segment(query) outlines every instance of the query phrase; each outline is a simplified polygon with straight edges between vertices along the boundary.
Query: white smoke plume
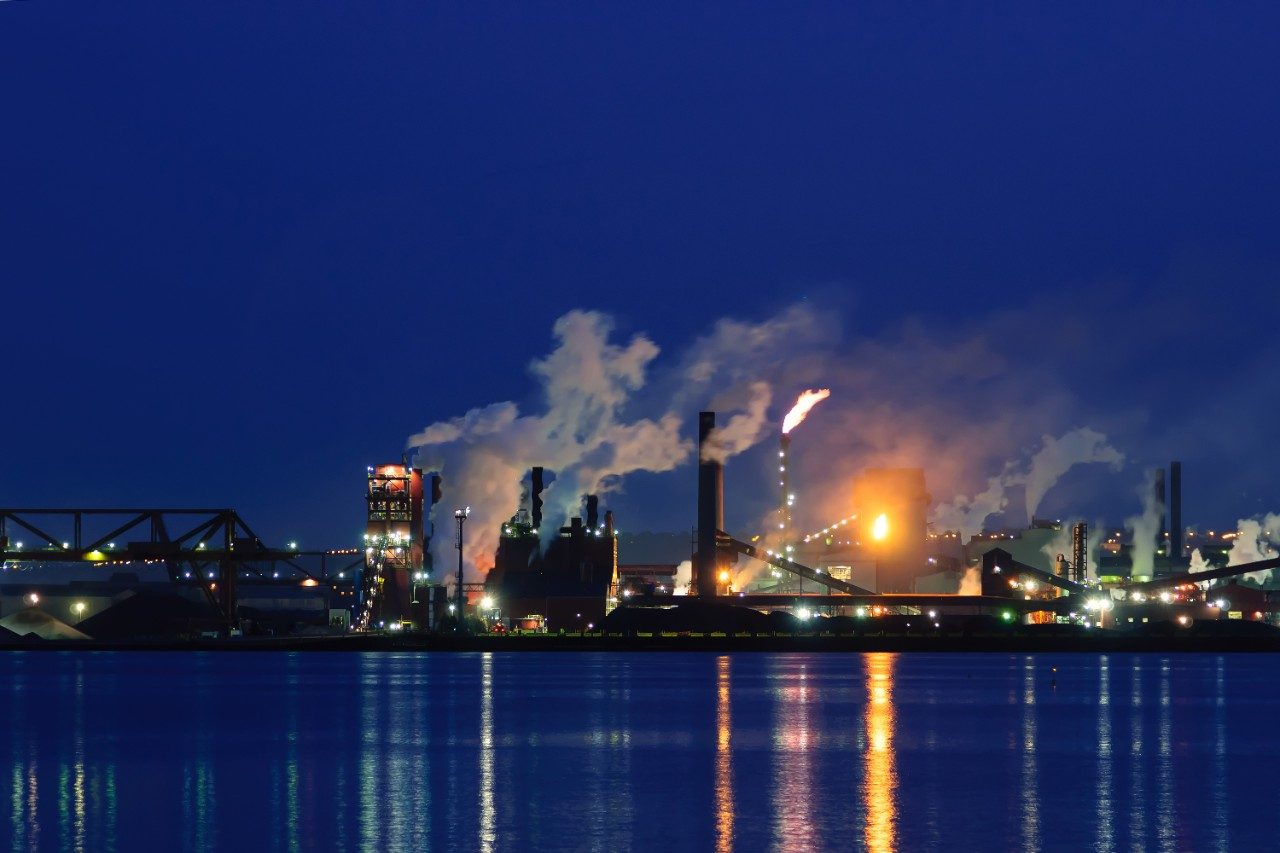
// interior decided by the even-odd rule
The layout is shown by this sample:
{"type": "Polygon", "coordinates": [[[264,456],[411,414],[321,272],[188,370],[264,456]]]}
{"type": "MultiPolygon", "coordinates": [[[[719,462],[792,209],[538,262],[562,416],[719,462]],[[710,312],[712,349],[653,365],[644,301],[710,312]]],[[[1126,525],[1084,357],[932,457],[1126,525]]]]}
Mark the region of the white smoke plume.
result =
{"type": "Polygon", "coordinates": [[[1008,469],[1006,465],[1006,473],[990,478],[984,491],[972,497],[961,495],[949,502],[936,505],[931,513],[931,521],[937,531],[955,531],[959,533],[961,543],[967,543],[973,535],[981,532],[987,519],[1000,512],[1007,506],[1008,500],[1006,494],[1008,469]]]}
{"type": "Polygon", "coordinates": [[[1086,557],[1087,567],[1086,576],[1089,581],[1096,582],[1100,575],[1100,556],[1102,549],[1102,545],[1107,536],[1105,523],[1100,519],[1095,519],[1089,530],[1086,551],[1086,557]]]}
{"type": "Polygon", "coordinates": [[[1041,551],[1046,557],[1049,570],[1052,571],[1058,555],[1062,553],[1069,563],[1072,558],[1072,537],[1071,528],[1077,519],[1072,519],[1063,524],[1055,531],[1053,536],[1042,546],[1041,551]]]}
{"type": "MultiPolygon", "coordinates": [[[[495,403],[428,426],[407,440],[420,468],[441,472],[447,504],[470,505],[473,512],[466,525],[467,580],[478,580],[492,565],[502,524],[520,507],[522,478],[531,466],[544,465],[555,477],[543,493],[543,544],[580,508],[583,495],[616,492],[629,472],[668,472],[691,460],[694,438],[682,434],[683,414],[714,388],[721,392],[709,402],[720,411],[733,413],[716,434],[718,458],[724,459],[750,448],[768,430],[772,389],[767,377],[777,372],[782,350],[796,339],[823,342],[829,338],[814,312],[800,306],[759,324],[723,320],[705,338],[695,341],[675,372],[651,387],[647,380],[660,348],[645,335],[636,334],[625,345],[612,342],[613,320],[602,313],[574,310],[559,318],[552,329],[556,344],[550,353],[529,366],[541,389],[545,410],[523,415],[515,402],[495,403]],[[640,407],[665,413],[655,418],[628,417],[631,409],[640,407]]],[[[448,565],[454,557],[451,537],[437,536],[431,544],[436,565],[448,565]]]]}
{"type": "Polygon", "coordinates": [[[965,571],[960,581],[958,594],[976,596],[982,594],[981,573],[981,566],[970,566],[965,571]]]}
{"type": "Polygon", "coordinates": [[[1007,462],[1001,474],[990,478],[984,491],[972,497],[962,494],[951,501],[937,504],[931,515],[931,522],[938,532],[953,530],[959,532],[962,543],[983,530],[985,522],[1008,506],[1008,489],[1018,485],[1025,486],[1025,502],[1028,524],[1032,520],[1044,497],[1063,475],[1080,464],[1105,463],[1117,471],[1123,463],[1125,456],[1108,443],[1106,435],[1086,426],[1066,432],[1060,436],[1043,435],[1040,448],[1028,459],[1007,462]]]}
{"type": "Polygon", "coordinates": [[[1154,477],[1150,472],[1144,480],[1139,493],[1143,503],[1143,512],[1125,519],[1125,527],[1131,531],[1131,576],[1153,577],[1156,540],[1160,530],[1163,509],[1154,492],[1154,477]]]}
{"type": "MultiPolygon", "coordinates": [[[[1202,572],[1214,568],[1203,556],[1198,547],[1191,552],[1189,566],[1189,572],[1194,573],[1202,572]]],[[[1209,582],[1204,582],[1196,584],[1202,590],[1208,588],[1209,582]]]]}
{"type": "MultiPolygon", "coordinates": [[[[1047,559],[1051,571],[1058,555],[1063,554],[1069,564],[1073,558],[1072,538],[1074,525],[1081,522],[1084,518],[1076,517],[1065,521],[1050,540],[1040,549],[1047,559]]],[[[1096,520],[1091,524],[1086,524],[1086,578],[1094,582],[1098,576],[1098,558],[1102,542],[1105,538],[1105,529],[1101,521],[1096,520]]]]}
{"type": "Polygon", "coordinates": [[[767,415],[767,410],[772,398],[772,390],[766,382],[757,381],[750,384],[750,398],[744,410],[730,417],[727,423],[716,428],[702,449],[702,454],[706,459],[721,462],[754,446],[765,434],[770,424],[767,415]]]}
{"type": "MultiPolygon", "coordinates": [[[[1237,535],[1228,554],[1228,566],[1236,566],[1277,557],[1277,550],[1271,545],[1280,543],[1280,514],[1269,514],[1261,518],[1248,518],[1237,520],[1237,535]]],[[[1274,570],[1263,570],[1242,575],[1240,579],[1246,579],[1265,584],[1274,570]]]]}
{"type": "Polygon", "coordinates": [[[1045,495],[1069,470],[1079,465],[1093,463],[1106,463],[1115,471],[1119,471],[1124,462],[1125,456],[1109,444],[1106,435],[1084,426],[1068,432],[1057,438],[1047,435],[1043,437],[1041,447],[1031,459],[1023,481],[1025,485],[1025,502],[1028,524],[1033,519],[1045,495]]]}
{"type": "MultiPolygon", "coordinates": [[[[555,482],[543,493],[545,525],[553,530],[578,509],[583,493],[605,493],[615,488],[617,478],[635,470],[668,471],[686,461],[693,443],[680,435],[678,416],[626,421],[622,412],[631,395],[644,385],[647,369],[659,350],[646,336],[636,334],[625,347],[609,342],[613,321],[596,312],[573,311],[560,318],[552,329],[557,345],[546,358],[532,362],[530,370],[541,385],[547,410],[538,415],[521,415],[515,402],[503,402],[473,410],[460,417],[430,425],[407,441],[417,452],[416,463],[427,470],[440,470],[449,502],[470,504],[473,513],[467,524],[467,550],[474,575],[491,567],[502,522],[519,507],[523,476],[530,466],[541,463],[555,472],[555,482]]],[[[432,545],[437,565],[447,565],[453,545],[449,537],[437,536],[432,545]]]]}
{"type": "Polygon", "coordinates": [[[673,595],[682,596],[690,594],[692,583],[692,561],[688,560],[684,560],[678,564],[674,580],[673,595]]]}

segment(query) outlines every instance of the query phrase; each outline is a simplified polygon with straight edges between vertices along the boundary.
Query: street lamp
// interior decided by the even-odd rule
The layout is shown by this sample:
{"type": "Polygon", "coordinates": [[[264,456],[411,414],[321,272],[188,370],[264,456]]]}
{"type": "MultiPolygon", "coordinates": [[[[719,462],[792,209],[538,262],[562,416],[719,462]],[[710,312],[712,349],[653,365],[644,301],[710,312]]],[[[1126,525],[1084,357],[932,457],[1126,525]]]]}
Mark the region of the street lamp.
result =
{"type": "Polygon", "coordinates": [[[464,612],[463,581],[463,569],[464,523],[470,512],[470,506],[455,510],[454,516],[457,522],[457,532],[456,547],[458,551],[458,563],[456,597],[457,625],[456,631],[462,633],[464,612]]]}

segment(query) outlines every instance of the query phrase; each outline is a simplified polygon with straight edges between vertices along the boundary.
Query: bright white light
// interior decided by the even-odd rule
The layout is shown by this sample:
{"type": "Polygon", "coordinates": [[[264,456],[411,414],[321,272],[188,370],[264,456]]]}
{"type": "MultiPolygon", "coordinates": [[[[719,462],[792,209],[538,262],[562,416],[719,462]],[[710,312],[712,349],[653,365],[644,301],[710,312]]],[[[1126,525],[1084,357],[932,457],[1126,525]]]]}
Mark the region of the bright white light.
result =
{"type": "Polygon", "coordinates": [[[494,601],[491,597],[485,596],[481,601],[481,605],[482,609],[486,610],[490,610],[494,608],[494,601]]]}
{"type": "Polygon", "coordinates": [[[807,609],[802,608],[796,611],[797,617],[802,620],[808,620],[812,615],[811,611],[807,609]]]}

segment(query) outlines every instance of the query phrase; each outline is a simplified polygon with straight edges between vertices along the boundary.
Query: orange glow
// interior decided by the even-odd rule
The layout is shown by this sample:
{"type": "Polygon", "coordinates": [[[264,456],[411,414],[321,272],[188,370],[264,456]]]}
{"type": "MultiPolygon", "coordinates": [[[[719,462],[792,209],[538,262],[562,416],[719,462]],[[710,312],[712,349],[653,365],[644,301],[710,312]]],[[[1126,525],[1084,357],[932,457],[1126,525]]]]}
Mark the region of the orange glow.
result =
{"type": "Polygon", "coordinates": [[[725,583],[729,582],[730,578],[730,573],[726,570],[721,570],[718,575],[718,579],[721,583],[725,583]]]}
{"type": "Polygon", "coordinates": [[[866,655],[868,704],[865,713],[865,726],[867,745],[862,795],[865,815],[864,842],[869,851],[892,851],[896,849],[896,774],[893,745],[895,710],[892,702],[894,653],[870,653],[866,655]]]}
{"type": "Polygon", "coordinates": [[[871,532],[872,538],[877,541],[883,541],[889,534],[890,527],[888,518],[886,514],[882,513],[877,516],[872,525],[871,532]]]}
{"type": "Polygon", "coordinates": [[[730,853],[733,849],[734,808],[731,755],[730,660],[728,656],[722,656],[717,659],[717,738],[715,780],[715,792],[717,812],[716,827],[716,853],[730,853]]]}
{"type": "Polygon", "coordinates": [[[831,392],[828,388],[818,390],[807,390],[800,394],[793,407],[784,418],[782,430],[783,434],[788,434],[806,418],[810,410],[819,402],[829,397],[831,392]]]}
{"type": "Polygon", "coordinates": [[[318,586],[318,581],[312,578],[307,578],[302,581],[301,584],[304,587],[313,587],[318,586]]]}

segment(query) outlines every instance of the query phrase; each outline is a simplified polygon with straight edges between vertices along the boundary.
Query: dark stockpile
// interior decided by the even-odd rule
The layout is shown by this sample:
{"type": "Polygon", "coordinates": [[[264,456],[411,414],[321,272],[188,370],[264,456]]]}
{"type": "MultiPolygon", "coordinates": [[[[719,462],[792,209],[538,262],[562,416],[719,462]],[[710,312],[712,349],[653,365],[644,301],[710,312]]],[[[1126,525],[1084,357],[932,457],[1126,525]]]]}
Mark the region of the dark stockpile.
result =
{"type": "Polygon", "coordinates": [[[76,627],[95,639],[109,641],[139,639],[173,639],[216,629],[220,626],[211,609],[174,594],[139,591],[105,610],[79,623],[76,627]]]}

